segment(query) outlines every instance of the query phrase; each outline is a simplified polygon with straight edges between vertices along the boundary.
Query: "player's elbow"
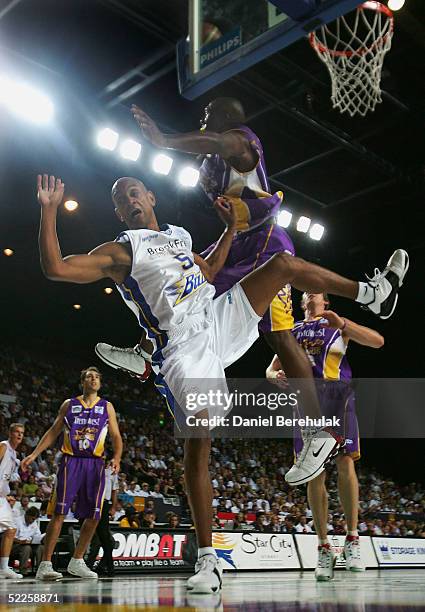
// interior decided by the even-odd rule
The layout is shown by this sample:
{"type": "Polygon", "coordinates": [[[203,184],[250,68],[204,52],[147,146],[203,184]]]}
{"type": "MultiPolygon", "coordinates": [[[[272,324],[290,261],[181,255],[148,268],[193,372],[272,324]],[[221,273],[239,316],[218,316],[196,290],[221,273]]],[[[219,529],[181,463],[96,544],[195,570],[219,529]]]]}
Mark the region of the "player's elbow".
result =
{"type": "Polygon", "coordinates": [[[382,335],[378,334],[378,339],[377,337],[375,348],[377,348],[378,349],[383,347],[385,343],[384,337],[382,335]]]}
{"type": "Polygon", "coordinates": [[[63,280],[63,271],[60,266],[41,260],[41,268],[44,275],[47,279],[54,281],[63,280]]]}

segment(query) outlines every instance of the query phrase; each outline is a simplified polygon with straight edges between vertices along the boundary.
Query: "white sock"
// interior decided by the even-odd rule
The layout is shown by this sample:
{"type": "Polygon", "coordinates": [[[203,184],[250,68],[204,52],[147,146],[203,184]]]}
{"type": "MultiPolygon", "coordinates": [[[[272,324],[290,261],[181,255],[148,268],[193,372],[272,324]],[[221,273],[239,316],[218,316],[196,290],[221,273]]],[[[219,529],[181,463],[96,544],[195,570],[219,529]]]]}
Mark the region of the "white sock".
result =
{"type": "Polygon", "coordinates": [[[198,549],[198,559],[203,556],[209,554],[216,556],[216,553],[214,548],[212,547],[202,547],[198,549]]]}
{"type": "Polygon", "coordinates": [[[375,296],[374,292],[374,288],[367,282],[359,282],[359,289],[356,301],[363,304],[367,304],[373,301],[375,296]]]}
{"type": "Polygon", "coordinates": [[[0,557],[0,570],[4,570],[8,568],[8,565],[9,557],[0,557]]]}
{"type": "Polygon", "coordinates": [[[347,533],[348,536],[354,536],[358,537],[359,533],[358,535],[358,531],[357,529],[355,530],[351,530],[353,531],[348,530],[347,533]]]}

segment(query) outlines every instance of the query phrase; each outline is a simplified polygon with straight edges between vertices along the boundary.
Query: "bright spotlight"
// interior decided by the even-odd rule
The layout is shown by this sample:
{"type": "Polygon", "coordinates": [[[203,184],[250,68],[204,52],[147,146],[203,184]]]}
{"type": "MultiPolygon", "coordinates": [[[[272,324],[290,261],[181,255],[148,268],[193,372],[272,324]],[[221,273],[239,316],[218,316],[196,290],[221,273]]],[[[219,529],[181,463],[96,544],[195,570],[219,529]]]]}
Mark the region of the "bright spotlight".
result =
{"type": "Polygon", "coordinates": [[[109,295],[113,293],[113,289],[111,287],[108,287],[104,288],[104,290],[105,294],[109,295]]]}
{"type": "Polygon", "coordinates": [[[3,251],[4,255],[8,257],[12,256],[14,253],[14,251],[13,250],[9,248],[5,248],[3,251]]]}
{"type": "Polygon", "coordinates": [[[388,2],[388,6],[391,10],[395,11],[400,9],[404,6],[405,2],[405,0],[389,0],[388,2]]]}
{"type": "Polygon", "coordinates": [[[199,179],[199,171],[193,167],[187,166],[180,171],[179,178],[180,184],[187,187],[195,187],[199,179]]]}
{"type": "Polygon", "coordinates": [[[79,304],[73,304],[73,308],[76,310],[80,310],[81,309],[81,305],[79,304]]]}
{"type": "Polygon", "coordinates": [[[97,139],[97,143],[99,147],[112,151],[116,148],[117,144],[118,144],[119,134],[113,130],[109,128],[104,128],[98,132],[97,139]]]}
{"type": "Polygon", "coordinates": [[[314,240],[320,240],[322,237],[324,233],[325,227],[320,224],[316,223],[312,225],[312,226],[309,233],[310,238],[314,240]]]}
{"type": "Polygon", "coordinates": [[[300,232],[305,233],[307,232],[309,228],[311,223],[311,219],[307,217],[303,216],[301,216],[298,221],[297,224],[297,230],[300,232]]]}
{"type": "Polygon", "coordinates": [[[15,82],[5,77],[0,77],[0,102],[4,104],[9,110],[24,119],[36,123],[43,124],[47,123],[52,119],[54,112],[54,108],[50,99],[42,93],[23,83],[15,82]]]}
{"type": "Polygon", "coordinates": [[[64,204],[65,209],[69,212],[71,212],[75,211],[78,207],[79,205],[77,201],[71,200],[67,200],[64,204]]]}
{"type": "Polygon", "coordinates": [[[155,172],[165,175],[168,175],[170,171],[173,164],[173,159],[165,154],[159,154],[154,157],[153,163],[153,168],[155,172]]]}
{"type": "Polygon", "coordinates": [[[292,217],[292,213],[287,210],[283,210],[278,214],[277,221],[277,222],[281,227],[286,228],[290,225],[292,217]]]}
{"type": "Polygon", "coordinates": [[[120,149],[120,153],[123,158],[133,161],[137,161],[139,157],[141,150],[141,144],[131,139],[127,139],[121,144],[120,149]]]}

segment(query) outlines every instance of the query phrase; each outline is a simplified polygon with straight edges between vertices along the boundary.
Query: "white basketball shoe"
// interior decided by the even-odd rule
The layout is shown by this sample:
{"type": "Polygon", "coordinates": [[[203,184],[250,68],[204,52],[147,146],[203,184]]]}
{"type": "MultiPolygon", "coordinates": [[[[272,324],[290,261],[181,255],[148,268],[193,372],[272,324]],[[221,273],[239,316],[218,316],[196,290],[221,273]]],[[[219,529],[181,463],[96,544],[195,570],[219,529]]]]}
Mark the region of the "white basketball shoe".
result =
{"type": "Polygon", "coordinates": [[[317,581],[329,581],[333,579],[334,575],[334,568],[336,561],[336,556],[331,547],[330,544],[322,544],[318,546],[318,561],[317,566],[315,572],[315,577],[317,581]]]}
{"type": "Polygon", "coordinates": [[[191,593],[216,593],[220,591],[222,584],[222,572],[223,572],[220,560],[213,554],[205,554],[199,558],[195,565],[195,574],[188,579],[187,588],[191,593]]]}
{"type": "Polygon", "coordinates": [[[390,258],[385,268],[382,272],[376,267],[373,277],[368,277],[368,284],[372,291],[372,296],[369,302],[365,302],[360,298],[363,308],[372,312],[382,319],[386,319],[390,318],[396,308],[398,297],[398,293],[409,267],[409,257],[406,251],[401,249],[397,249],[390,258]]]}
{"type": "Polygon", "coordinates": [[[337,455],[339,450],[345,443],[344,439],[330,429],[322,429],[318,431],[304,431],[302,435],[304,444],[302,449],[291,469],[286,473],[285,478],[286,482],[293,486],[304,484],[315,478],[324,471],[326,465],[330,460],[337,455]]]}
{"type": "Polygon", "coordinates": [[[54,581],[62,579],[63,577],[62,573],[58,572],[54,570],[51,561],[41,561],[38,567],[36,575],[36,580],[50,581],[54,581]]]}
{"type": "Polygon", "coordinates": [[[18,580],[23,578],[23,575],[14,571],[12,568],[8,567],[7,568],[1,569],[0,570],[0,579],[7,579],[18,580]]]}
{"type": "Polygon", "coordinates": [[[104,343],[98,343],[95,347],[95,351],[98,357],[108,365],[113,368],[125,371],[137,377],[143,381],[147,379],[151,373],[152,367],[150,361],[150,356],[138,345],[132,348],[123,348],[104,343]]]}
{"type": "Polygon", "coordinates": [[[361,556],[360,541],[358,536],[347,536],[344,545],[343,555],[344,555],[346,562],[346,570],[354,572],[361,572],[365,570],[365,568],[361,560],[361,556]]]}
{"type": "Polygon", "coordinates": [[[77,559],[72,557],[69,562],[67,568],[67,572],[72,575],[82,578],[89,579],[98,579],[99,577],[97,573],[89,569],[84,560],[85,559],[77,559]]]}

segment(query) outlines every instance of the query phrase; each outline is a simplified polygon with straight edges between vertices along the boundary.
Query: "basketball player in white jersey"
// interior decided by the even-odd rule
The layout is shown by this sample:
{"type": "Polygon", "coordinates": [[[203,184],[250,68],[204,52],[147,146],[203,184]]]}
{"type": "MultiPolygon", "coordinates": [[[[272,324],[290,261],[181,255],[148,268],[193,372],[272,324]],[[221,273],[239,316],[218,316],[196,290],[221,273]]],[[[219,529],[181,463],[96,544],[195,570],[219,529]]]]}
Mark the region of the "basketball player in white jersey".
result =
{"type": "MultiPolygon", "coordinates": [[[[219,199],[214,206],[227,227],[214,249],[205,260],[192,252],[192,239],[186,230],[175,226],[159,226],[154,212],[155,196],[139,180],[129,177],[121,178],[113,185],[112,194],[116,215],[128,228],[116,240],[99,246],[87,254],[62,257],[56,230],[57,210],[63,198],[64,186],[61,180],[45,175],[38,177],[38,198],[41,208],[39,243],[42,269],[45,275],[52,280],[77,283],[91,283],[107,277],[115,282],[125,302],[135,314],[154,346],[152,362],[160,370],[156,383],[177,419],[195,415],[212,416],[221,408],[212,406],[190,410],[187,404],[188,393],[194,393],[194,384],[213,378],[215,391],[227,392],[224,370],[246,352],[258,336],[258,323],[281,287],[288,283],[303,291],[328,292],[358,301],[377,315],[393,311],[400,287],[408,267],[407,253],[399,249],[394,253],[385,270],[367,282],[355,282],[293,256],[282,253],[275,256],[214,301],[214,287],[209,283],[225,261],[234,235],[236,218],[234,207],[219,199]]],[[[211,441],[206,435],[185,440],[185,480],[196,531],[199,549],[195,575],[188,580],[188,588],[193,592],[206,593],[217,592],[221,587],[221,567],[211,543],[212,490],[208,468],[211,441]]],[[[319,431],[321,447],[313,459],[319,464],[329,456],[338,444],[331,434],[319,431]]]]}
{"type": "Polygon", "coordinates": [[[12,476],[17,472],[19,465],[19,461],[16,454],[16,449],[23,440],[25,430],[23,425],[19,423],[10,424],[8,440],[0,441],[0,532],[3,532],[0,547],[0,578],[7,579],[20,579],[24,576],[13,571],[8,565],[10,555],[16,532],[16,524],[11,507],[7,499],[10,492],[9,483],[12,476]]]}

